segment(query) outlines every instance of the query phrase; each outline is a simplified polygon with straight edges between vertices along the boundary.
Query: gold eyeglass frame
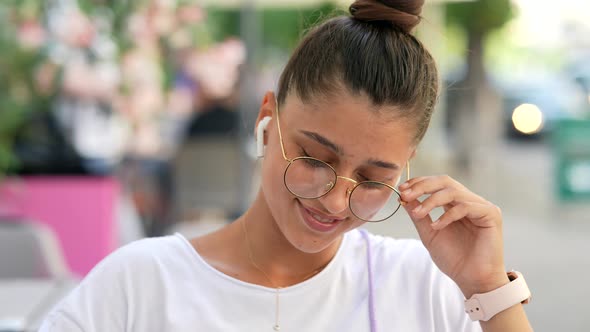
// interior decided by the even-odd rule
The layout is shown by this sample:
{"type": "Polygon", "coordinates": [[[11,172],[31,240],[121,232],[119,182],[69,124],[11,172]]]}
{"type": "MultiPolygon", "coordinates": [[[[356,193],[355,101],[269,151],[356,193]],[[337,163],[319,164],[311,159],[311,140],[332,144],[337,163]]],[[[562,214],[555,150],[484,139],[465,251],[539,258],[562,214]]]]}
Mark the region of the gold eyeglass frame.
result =
{"type": "MultiPolygon", "coordinates": [[[[307,160],[312,160],[324,164],[330,168],[336,176],[336,180],[341,179],[351,182],[355,185],[351,188],[347,188],[348,207],[355,217],[366,222],[381,222],[387,220],[397,213],[401,206],[406,203],[401,198],[400,192],[393,185],[378,181],[357,181],[351,178],[339,175],[333,166],[324,161],[312,157],[302,156],[291,159],[288,158],[285,151],[280,122],[278,101],[275,98],[275,111],[277,118],[277,126],[280,144],[283,157],[288,163],[284,171],[283,180],[285,186],[290,193],[299,198],[306,199],[318,199],[330,193],[335,186],[336,182],[331,182],[326,185],[330,188],[323,194],[317,197],[304,197],[292,192],[287,183],[286,175],[289,168],[295,161],[304,159],[307,160]],[[384,185],[394,191],[398,196],[399,205],[392,214],[385,218],[373,221],[364,219],[355,214],[351,206],[351,199],[353,191],[362,184],[366,184],[368,183],[384,185]]],[[[410,162],[406,161],[406,170],[407,180],[410,180],[410,162]]]]}

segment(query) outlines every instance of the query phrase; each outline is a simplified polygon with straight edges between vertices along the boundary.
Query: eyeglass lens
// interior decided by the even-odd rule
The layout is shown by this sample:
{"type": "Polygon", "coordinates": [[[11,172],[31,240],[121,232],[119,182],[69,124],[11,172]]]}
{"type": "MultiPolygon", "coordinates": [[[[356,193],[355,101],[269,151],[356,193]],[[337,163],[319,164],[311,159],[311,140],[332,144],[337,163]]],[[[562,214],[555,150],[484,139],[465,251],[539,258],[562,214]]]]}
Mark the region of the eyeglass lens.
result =
{"type": "MultiPolygon", "coordinates": [[[[313,158],[303,157],[299,157],[290,162],[285,172],[284,180],[287,188],[293,195],[306,199],[312,199],[321,197],[328,193],[336,183],[337,179],[337,175],[333,168],[324,162],[313,158]]],[[[349,202],[351,210],[355,216],[362,220],[374,222],[385,220],[395,214],[401,205],[398,200],[399,196],[396,191],[381,183],[369,181],[358,184],[350,195],[349,202]]]]}

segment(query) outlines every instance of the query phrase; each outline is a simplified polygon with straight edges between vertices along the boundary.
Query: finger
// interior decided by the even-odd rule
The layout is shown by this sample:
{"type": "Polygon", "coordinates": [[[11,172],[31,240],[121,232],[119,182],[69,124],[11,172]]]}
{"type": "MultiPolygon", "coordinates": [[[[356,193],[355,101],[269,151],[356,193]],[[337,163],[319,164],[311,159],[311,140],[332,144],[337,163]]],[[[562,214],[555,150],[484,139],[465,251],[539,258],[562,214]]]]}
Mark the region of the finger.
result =
{"type": "Polygon", "coordinates": [[[483,204],[475,202],[463,202],[455,206],[447,211],[437,220],[430,226],[435,230],[440,230],[455,222],[464,218],[476,226],[486,228],[497,226],[501,219],[501,215],[498,208],[496,206],[489,204],[483,204]]]}
{"type": "Polygon", "coordinates": [[[414,216],[411,211],[421,204],[421,202],[417,200],[412,201],[408,202],[403,206],[413,222],[416,229],[421,239],[424,243],[428,243],[430,238],[433,236],[434,230],[431,228],[432,220],[428,214],[424,217],[420,218],[414,216]]]}
{"type": "Polygon", "coordinates": [[[403,190],[415,184],[428,178],[427,176],[423,176],[421,177],[417,177],[409,179],[405,182],[399,186],[400,190],[403,190]]]}
{"type": "Polygon", "coordinates": [[[447,205],[459,200],[460,200],[458,196],[462,194],[458,191],[453,189],[446,188],[434,193],[426,199],[412,211],[415,217],[421,218],[431,213],[433,209],[447,205]]]}
{"type": "Polygon", "coordinates": [[[473,201],[483,203],[488,203],[486,200],[468,190],[464,186],[448,176],[437,176],[428,178],[416,183],[401,193],[402,199],[405,201],[410,201],[416,199],[425,194],[431,194],[447,188],[462,192],[461,197],[456,197],[466,201],[473,201]]]}
{"type": "Polygon", "coordinates": [[[463,203],[455,206],[450,209],[444,213],[435,221],[431,225],[432,229],[436,230],[440,230],[446,227],[452,223],[463,218],[465,218],[468,212],[468,207],[469,203],[463,203]]]}
{"type": "Polygon", "coordinates": [[[402,192],[402,198],[406,201],[410,201],[416,199],[425,194],[432,193],[453,185],[447,177],[443,176],[434,176],[430,177],[425,177],[420,181],[415,182],[402,192]]]}
{"type": "MultiPolygon", "coordinates": [[[[408,188],[417,183],[421,181],[423,181],[428,177],[423,177],[413,178],[402,184],[397,188],[399,188],[400,200],[401,205],[404,206],[406,205],[406,200],[410,202],[410,199],[405,199],[403,195],[405,189],[407,191],[408,188]]],[[[408,193],[410,192],[405,192],[408,193]]]]}

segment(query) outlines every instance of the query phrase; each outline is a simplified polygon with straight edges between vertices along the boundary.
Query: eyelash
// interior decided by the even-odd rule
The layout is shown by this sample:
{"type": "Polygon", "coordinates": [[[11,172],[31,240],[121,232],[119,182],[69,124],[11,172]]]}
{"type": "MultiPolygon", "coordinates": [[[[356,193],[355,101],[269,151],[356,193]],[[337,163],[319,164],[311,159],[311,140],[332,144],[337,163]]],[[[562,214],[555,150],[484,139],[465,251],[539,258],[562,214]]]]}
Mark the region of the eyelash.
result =
{"type": "Polygon", "coordinates": [[[300,150],[301,148],[301,154],[306,157],[311,157],[305,150],[305,149],[301,147],[300,150]]]}

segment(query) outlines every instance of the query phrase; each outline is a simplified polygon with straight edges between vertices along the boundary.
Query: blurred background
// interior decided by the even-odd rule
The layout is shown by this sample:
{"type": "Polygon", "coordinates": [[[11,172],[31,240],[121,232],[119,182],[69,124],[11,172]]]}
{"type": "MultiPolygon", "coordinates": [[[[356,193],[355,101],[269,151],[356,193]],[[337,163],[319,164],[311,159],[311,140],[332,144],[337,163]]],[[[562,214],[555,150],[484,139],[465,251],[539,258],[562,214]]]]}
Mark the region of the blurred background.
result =
{"type": "MultiPolygon", "coordinates": [[[[140,238],[180,232],[190,237],[214,230],[244,212],[257,189],[253,126],[264,91],[275,89],[282,69],[303,31],[324,18],[346,9],[350,1],[268,0],[3,0],[0,4],[0,331],[34,331],[43,315],[99,261],[120,246],[140,238]]],[[[586,19],[590,9],[588,1],[492,0],[458,1],[427,0],[417,35],[437,58],[444,87],[435,117],[413,165],[413,175],[449,174],[503,209],[507,268],[524,272],[534,297],[527,310],[536,331],[589,331],[590,321],[584,299],[590,296],[590,148],[590,22],[586,19]]],[[[392,220],[367,227],[374,232],[395,237],[418,237],[408,217],[399,214],[392,220]]]]}

